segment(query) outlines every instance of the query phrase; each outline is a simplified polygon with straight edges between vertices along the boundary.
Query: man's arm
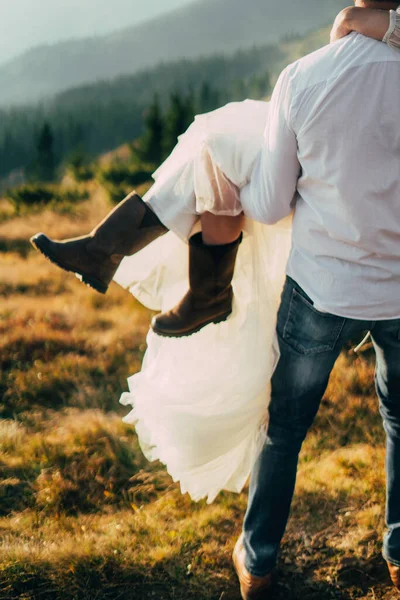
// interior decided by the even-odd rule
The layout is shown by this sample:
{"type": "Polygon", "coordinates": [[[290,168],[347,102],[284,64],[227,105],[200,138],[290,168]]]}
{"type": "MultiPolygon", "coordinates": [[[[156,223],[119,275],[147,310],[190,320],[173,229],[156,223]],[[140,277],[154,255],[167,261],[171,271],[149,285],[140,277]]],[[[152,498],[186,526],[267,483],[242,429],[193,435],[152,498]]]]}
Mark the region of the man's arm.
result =
{"type": "Polygon", "coordinates": [[[279,78],[272,96],[262,151],[251,178],[251,183],[242,190],[241,196],[243,207],[250,206],[249,216],[268,224],[273,224],[290,214],[293,206],[300,170],[297,152],[297,139],[290,122],[292,107],[289,70],[285,69],[279,78]]]}

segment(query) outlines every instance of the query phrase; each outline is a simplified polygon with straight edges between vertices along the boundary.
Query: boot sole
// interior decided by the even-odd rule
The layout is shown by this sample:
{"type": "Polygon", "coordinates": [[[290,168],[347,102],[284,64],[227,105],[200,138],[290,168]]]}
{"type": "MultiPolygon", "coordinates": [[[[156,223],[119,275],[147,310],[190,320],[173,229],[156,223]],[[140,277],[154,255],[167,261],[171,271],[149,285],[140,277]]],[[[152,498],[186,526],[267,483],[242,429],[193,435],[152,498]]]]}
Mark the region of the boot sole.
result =
{"type": "Polygon", "coordinates": [[[211,319],[201,324],[195,328],[189,331],[176,333],[170,332],[166,332],[158,329],[151,326],[152,331],[158,335],[162,337],[175,338],[187,337],[192,335],[198,332],[205,327],[210,324],[218,324],[222,322],[225,322],[232,313],[232,310],[218,318],[211,319]]]}
{"type": "Polygon", "coordinates": [[[76,271],[60,261],[44,246],[42,244],[41,236],[45,234],[40,233],[30,238],[30,242],[35,249],[39,251],[42,255],[52,263],[64,270],[75,274],[79,280],[93,289],[98,292],[104,294],[108,291],[108,286],[99,280],[91,276],[76,271]]]}

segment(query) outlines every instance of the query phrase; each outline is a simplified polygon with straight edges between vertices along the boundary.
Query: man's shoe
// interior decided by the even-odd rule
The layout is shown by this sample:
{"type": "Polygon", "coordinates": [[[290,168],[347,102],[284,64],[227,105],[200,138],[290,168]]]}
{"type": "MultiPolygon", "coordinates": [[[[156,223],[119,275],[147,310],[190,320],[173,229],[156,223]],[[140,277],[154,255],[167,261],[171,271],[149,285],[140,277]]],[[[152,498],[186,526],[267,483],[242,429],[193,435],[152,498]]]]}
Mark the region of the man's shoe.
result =
{"type": "Polygon", "coordinates": [[[241,593],[243,600],[264,600],[268,598],[268,593],[272,584],[272,572],[263,577],[256,577],[251,575],[247,570],[245,566],[245,549],[243,543],[243,534],[241,534],[235,546],[232,557],[235,569],[239,579],[241,593]]]}
{"type": "Polygon", "coordinates": [[[236,258],[239,246],[242,240],[242,233],[236,241],[229,244],[212,246],[205,245],[202,240],[202,233],[197,233],[189,239],[189,290],[181,301],[173,309],[155,316],[152,321],[152,330],[159,335],[167,337],[181,337],[191,335],[211,323],[219,323],[226,320],[232,311],[233,291],[231,284],[234,272],[236,258]]]}
{"type": "Polygon", "coordinates": [[[388,562],[387,562],[391,579],[395,587],[399,590],[400,590],[400,567],[393,565],[388,562]]]}
{"type": "Polygon", "coordinates": [[[64,270],[76,273],[82,281],[101,293],[105,293],[117,270],[123,258],[136,253],[168,230],[138,194],[132,192],[121,202],[86,236],[59,241],[54,241],[42,233],[35,234],[30,240],[33,246],[52,262],[64,270]]]}

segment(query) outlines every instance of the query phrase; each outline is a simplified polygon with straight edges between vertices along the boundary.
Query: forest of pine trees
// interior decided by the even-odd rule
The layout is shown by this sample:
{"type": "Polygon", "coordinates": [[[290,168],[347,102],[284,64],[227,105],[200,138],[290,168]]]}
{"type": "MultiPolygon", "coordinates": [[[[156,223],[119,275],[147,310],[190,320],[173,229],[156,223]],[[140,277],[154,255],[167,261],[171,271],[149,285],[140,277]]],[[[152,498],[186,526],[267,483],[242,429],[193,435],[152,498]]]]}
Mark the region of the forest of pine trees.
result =
{"type": "Polygon", "coordinates": [[[267,46],[237,53],[231,57],[218,56],[191,61],[183,60],[131,76],[124,76],[110,82],[101,82],[62,93],[51,101],[33,106],[0,110],[0,179],[16,170],[23,171],[27,180],[50,181],[56,177],[58,168],[73,157],[78,149],[85,154],[92,157],[138,138],[135,150],[142,161],[158,165],[176,144],[176,139],[192,122],[194,115],[212,110],[230,101],[240,101],[248,97],[257,99],[265,97],[270,91],[271,86],[269,70],[281,56],[277,47],[267,46]]]}

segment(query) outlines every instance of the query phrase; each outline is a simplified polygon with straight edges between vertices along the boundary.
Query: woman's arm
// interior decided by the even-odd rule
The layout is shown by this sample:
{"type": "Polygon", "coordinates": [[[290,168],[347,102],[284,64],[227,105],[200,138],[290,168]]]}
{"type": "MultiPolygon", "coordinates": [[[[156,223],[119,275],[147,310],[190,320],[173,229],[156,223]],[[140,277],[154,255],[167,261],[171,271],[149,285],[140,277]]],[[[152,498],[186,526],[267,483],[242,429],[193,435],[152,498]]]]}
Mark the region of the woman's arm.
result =
{"type": "MultiPolygon", "coordinates": [[[[396,35],[396,13],[392,11],[372,9],[356,7],[348,7],[340,12],[335,21],[331,34],[331,41],[335,41],[347,35],[353,31],[357,32],[380,41],[384,41],[390,44],[392,37],[396,35]],[[388,39],[384,39],[386,35],[388,39]]],[[[397,26],[400,29],[400,13],[398,9],[397,26]]],[[[397,30],[397,36],[400,37],[400,32],[397,30]]]]}

